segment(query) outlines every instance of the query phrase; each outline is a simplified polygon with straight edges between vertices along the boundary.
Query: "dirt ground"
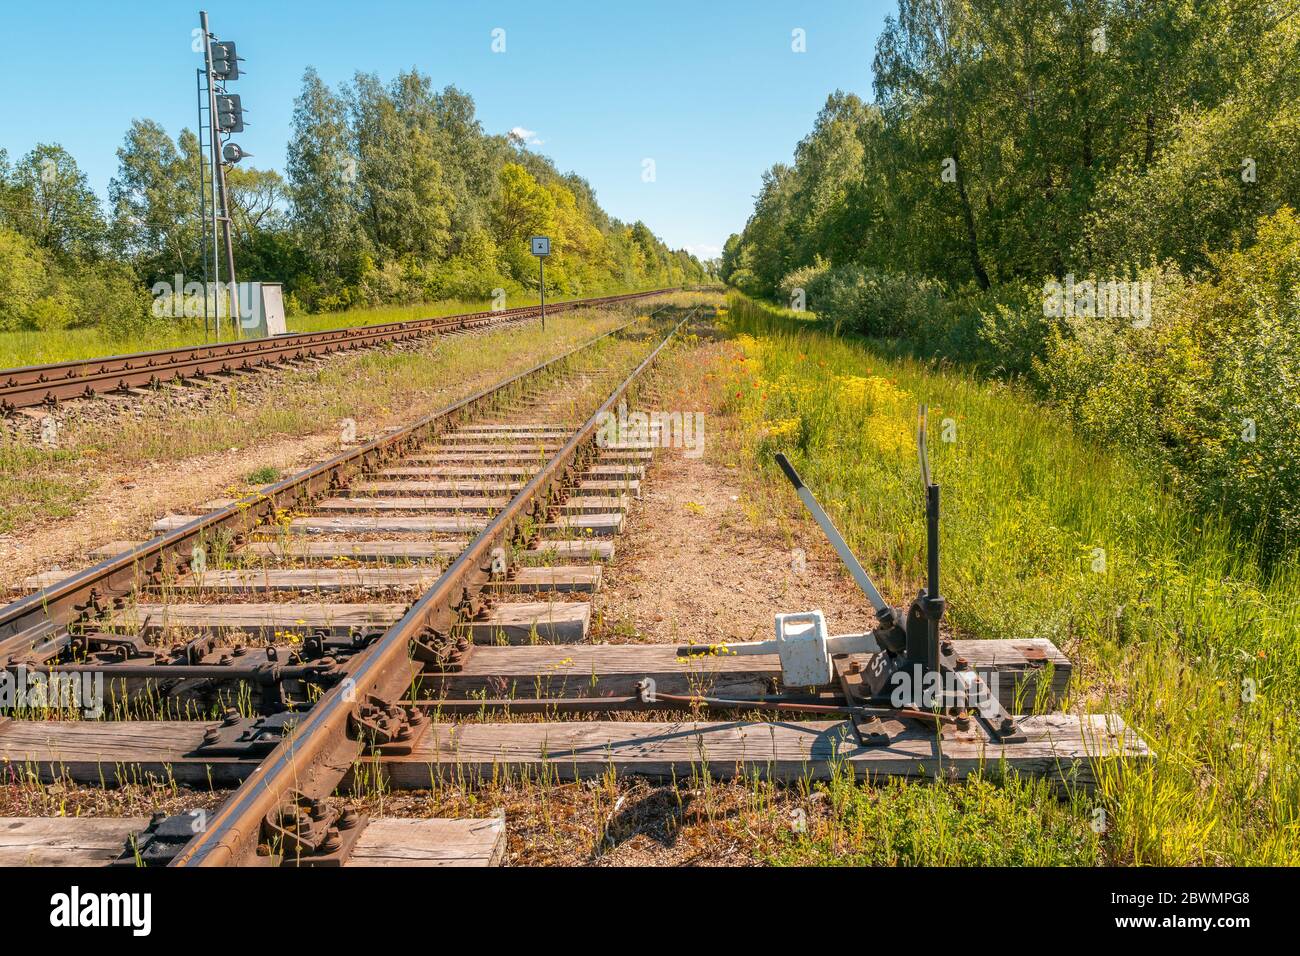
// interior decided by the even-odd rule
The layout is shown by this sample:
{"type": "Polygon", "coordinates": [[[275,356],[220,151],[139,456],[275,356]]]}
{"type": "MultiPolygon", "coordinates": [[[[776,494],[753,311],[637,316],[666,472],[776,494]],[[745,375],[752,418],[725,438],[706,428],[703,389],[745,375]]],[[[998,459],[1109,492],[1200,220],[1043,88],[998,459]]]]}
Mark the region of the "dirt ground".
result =
{"type": "MultiPolygon", "coordinates": [[[[594,602],[592,642],[700,643],[768,639],[774,613],[820,608],[833,632],[866,629],[875,616],[811,521],[797,526],[791,547],[777,528],[755,526],[745,512],[738,475],[709,453],[707,442],[705,456],[692,459],[679,449],[660,450],[642,485],[642,498],[634,504],[594,602]],[[803,549],[804,561],[795,561],[794,549],[803,549]]],[[[669,786],[640,780],[602,781],[548,786],[513,784],[479,796],[483,806],[506,810],[508,830],[507,861],[513,865],[693,866],[753,865],[790,839],[796,818],[809,824],[828,812],[824,793],[752,784],[685,781],[669,786]]],[[[419,815],[432,811],[428,796],[401,793],[386,810],[419,815]]],[[[439,813],[463,815],[470,805],[463,794],[440,794],[431,801],[439,813]]]]}
{"type": "Polygon", "coordinates": [[[594,604],[598,625],[592,640],[616,643],[631,640],[650,643],[711,643],[770,639],[775,613],[820,609],[826,614],[829,628],[835,633],[871,627],[875,618],[869,603],[842,571],[838,559],[811,523],[797,527],[792,548],[775,528],[754,527],[742,506],[740,486],[735,472],[712,459],[706,455],[692,459],[676,448],[660,451],[642,486],[642,499],[634,504],[594,604]]]}
{"type": "Polygon", "coordinates": [[[65,569],[70,572],[91,562],[86,556],[90,550],[116,540],[144,540],[153,536],[148,526],[167,513],[180,513],[226,493],[233,485],[242,487],[251,468],[271,466],[287,474],[339,451],[337,428],[328,433],[258,442],[254,448],[233,447],[224,452],[164,463],[151,462],[129,467],[111,468],[100,474],[96,494],[83,502],[75,516],[49,521],[0,537],[0,595],[37,571],[65,569]]]}
{"type": "MultiPolygon", "coordinates": [[[[603,586],[593,599],[592,642],[695,643],[768,639],[774,613],[820,608],[834,633],[869,628],[875,620],[870,605],[841,568],[838,559],[811,522],[798,523],[788,544],[784,531],[755,524],[747,514],[738,473],[723,463],[719,447],[707,444],[703,457],[689,457],[680,449],[658,450],[605,571],[603,586]],[[795,549],[804,551],[803,562],[795,560],[795,549]]],[[[475,816],[505,810],[508,830],[507,862],[511,865],[679,866],[759,865],[791,840],[796,819],[811,828],[830,811],[824,792],[751,783],[683,780],[675,784],[603,779],[581,783],[507,782],[487,790],[388,794],[375,809],[405,816],[475,816]]]]}

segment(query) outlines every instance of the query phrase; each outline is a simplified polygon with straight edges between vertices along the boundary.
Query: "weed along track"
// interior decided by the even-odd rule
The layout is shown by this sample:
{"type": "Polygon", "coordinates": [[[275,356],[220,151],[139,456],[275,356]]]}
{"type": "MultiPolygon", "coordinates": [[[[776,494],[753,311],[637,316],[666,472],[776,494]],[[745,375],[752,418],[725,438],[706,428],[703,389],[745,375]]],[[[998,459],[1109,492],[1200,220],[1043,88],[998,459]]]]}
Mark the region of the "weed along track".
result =
{"type": "MultiPolygon", "coordinates": [[[[9,415],[20,409],[54,408],[61,402],[174,383],[202,381],[213,375],[230,374],[307,360],[344,351],[415,341],[431,336],[458,334],[538,317],[540,306],[526,306],[445,317],[290,334],[208,345],[163,350],[0,370],[0,415],[9,415]]],[[[596,298],[565,301],[549,305],[548,311],[557,312],[605,306],[663,295],[667,289],[596,298]]]]}
{"type": "Polygon", "coordinates": [[[11,819],[0,863],[140,863],[196,866],[253,864],[358,865],[385,860],[481,866],[502,861],[504,819],[369,819],[351,810],[350,799],[368,792],[427,788],[438,780],[472,788],[503,778],[574,780],[615,777],[808,780],[850,771],[860,777],[960,778],[996,764],[1089,787],[1105,761],[1147,758],[1147,749],[1116,717],[1081,717],[1049,712],[1069,678],[1070,663],[1049,641],[944,640],[944,652],[996,690],[998,713],[1014,713],[1015,734],[977,719],[942,719],[904,709],[879,717],[865,688],[869,654],[836,653],[829,687],[790,687],[784,651],[591,643],[592,601],[654,456],[680,436],[683,416],[661,413],[652,371],[703,310],[671,307],[616,330],[417,422],[237,501],[213,501],[205,514],[171,515],[157,524],[158,535],[63,580],[34,579],[35,592],[0,611],[0,651],[19,706],[0,728],[0,756],[12,780],[93,786],[164,780],[197,791],[230,788],[214,807],[153,818],[11,819]]]}

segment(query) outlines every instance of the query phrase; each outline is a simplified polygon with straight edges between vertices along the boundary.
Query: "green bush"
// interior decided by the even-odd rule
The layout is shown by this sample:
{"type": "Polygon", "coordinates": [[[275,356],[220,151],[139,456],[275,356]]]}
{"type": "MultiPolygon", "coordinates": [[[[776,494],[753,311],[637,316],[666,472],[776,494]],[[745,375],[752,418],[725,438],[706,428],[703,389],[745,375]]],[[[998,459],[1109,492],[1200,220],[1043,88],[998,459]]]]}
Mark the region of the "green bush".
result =
{"type": "Polygon", "coordinates": [[[1034,371],[1045,395],[1066,409],[1083,431],[1167,466],[1174,486],[1204,512],[1225,514],[1239,530],[1258,539],[1264,553],[1274,555],[1300,547],[1300,405],[1297,401],[1300,376],[1300,217],[1288,206],[1256,223],[1257,242],[1249,247],[1212,257],[1213,276],[1192,283],[1170,270],[1155,275],[1151,328],[1134,328],[1130,323],[1099,320],[1069,320],[1051,331],[1034,371]]]}
{"type": "MultiPolygon", "coordinates": [[[[1044,313],[1042,290],[1029,285],[999,287],[970,297],[961,313],[969,319],[969,323],[955,322],[954,327],[962,329],[969,337],[966,347],[972,359],[994,373],[1018,377],[1031,375],[1035,364],[1042,357],[1051,325],[1044,313]]],[[[953,355],[966,354],[950,346],[944,351],[953,355]]]]}
{"type": "Polygon", "coordinates": [[[129,267],[109,262],[80,266],[60,266],[28,239],[0,226],[0,330],[56,331],[72,326],[100,326],[111,334],[124,336],[139,331],[152,321],[149,293],[129,267]]]}
{"type": "Polygon", "coordinates": [[[912,335],[944,307],[944,287],[934,280],[872,270],[858,265],[845,265],[813,274],[807,287],[808,307],[837,326],[872,337],[895,337],[912,335]]]}
{"type": "Polygon", "coordinates": [[[510,294],[522,293],[522,287],[504,274],[498,263],[498,248],[490,233],[482,229],[475,229],[470,232],[461,245],[461,252],[429,271],[425,292],[426,299],[459,299],[472,301],[491,298],[494,289],[503,288],[510,294]]]}
{"type": "MultiPolygon", "coordinates": [[[[829,268],[822,262],[789,273],[779,284],[779,294],[787,299],[796,287],[806,290],[808,307],[835,327],[875,338],[897,339],[899,351],[960,361],[999,376],[1024,379],[1050,401],[1062,407],[1085,434],[1165,467],[1173,488],[1205,514],[1221,514],[1272,557],[1300,548],[1300,296],[1300,217],[1288,206],[1253,223],[1254,245],[1212,256],[1208,274],[1193,281],[1171,266],[1145,268],[1124,279],[1151,285],[1151,323],[1111,314],[1051,316],[1045,308],[1046,284],[1008,283],[983,291],[967,289],[947,299],[941,283],[849,265],[829,268]]],[[[743,281],[747,272],[741,267],[732,277],[743,281]]]]}
{"type": "Polygon", "coordinates": [[[40,297],[30,303],[26,310],[23,325],[25,329],[44,332],[65,329],[75,317],[72,297],[60,290],[40,297]]]}
{"type": "Polygon", "coordinates": [[[78,326],[98,325],[115,337],[127,338],[161,321],[152,315],[150,295],[129,268],[111,263],[104,263],[82,269],[71,283],[76,291],[75,321],[78,326]]]}
{"type": "Polygon", "coordinates": [[[762,283],[750,268],[741,266],[730,273],[728,280],[730,284],[749,295],[759,296],[763,294],[762,289],[762,283]]]}
{"type": "Polygon", "coordinates": [[[778,284],[779,300],[782,305],[790,307],[794,298],[796,290],[803,290],[806,297],[808,289],[830,268],[826,261],[818,257],[813,264],[795,270],[787,274],[778,284]]]}
{"type": "Polygon", "coordinates": [[[49,282],[44,258],[32,242],[16,232],[0,226],[0,330],[11,331],[26,327],[30,309],[49,282]]]}
{"type": "Polygon", "coordinates": [[[247,475],[245,480],[252,485],[265,485],[277,481],[281,476],[280,470],[271,466],[263,466],[254,470],[247,475]]]}

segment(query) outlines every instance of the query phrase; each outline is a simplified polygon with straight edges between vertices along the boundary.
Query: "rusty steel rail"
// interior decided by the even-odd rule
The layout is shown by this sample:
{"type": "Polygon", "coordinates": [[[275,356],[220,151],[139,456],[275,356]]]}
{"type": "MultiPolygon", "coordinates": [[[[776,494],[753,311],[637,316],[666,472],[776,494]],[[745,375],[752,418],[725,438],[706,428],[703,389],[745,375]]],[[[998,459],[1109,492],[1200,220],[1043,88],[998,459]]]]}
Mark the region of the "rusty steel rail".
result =
{"type": "MultiPolygon", "coordinates": [[[[537,316],[541,306],[526,306],[498,311],[484,311],[453,316],[285,335],[201,346],[195,346],[0,370],[0,415],[8,415],[20,408],[57,405],[60,400],[91,397],[126,389],[267,366],[352,349],[510,323],[537,316]]],[[[620,295],[567,301],[548,305],[551,313],[581,308],[593,308],[667,294],[675,290],[665,289],[620,295]]]]}
{"type": "Polygon", "coordinates": [[[348,481],[364,471],[407,454],[413,446],[474,413],[522,381],[535,376],[635,324],[634,319],[550,359],[450,405],[394,433],[376,439],[284,479],[263,492],[243,498],[48,587],[0,608],[0,664],[55,650],[71,626],[94,623],[134,589],[142,574],[157,581],[167,572],[185,573],[193,546],[218,534],[229,534],[238,539],[280,511],[289,510],[309,500],[344,487],[348,481]]]}
{"type": "Polygon", "coordinates": [[[679,321],[548,462],[477,535],[435,582],[379,640],[363,652],[348,681],[329,689],[309,711],[290,737],[275,747],[174,860],[172,866],[249,865],[276,859],[259,855],[264,823],[293,799],[323,800],[331,795],[367,750],[357,714],[366,701],[389,707],[401,701],[413,680],[412,646],[446,634],[467,615],[465,600],[490,580],[491,555],[494,548],[509,545],[520,530],[545,510],[554,489],[562,488],[572,468],[593,454],[599,424],[698,309],[679,321]]]}

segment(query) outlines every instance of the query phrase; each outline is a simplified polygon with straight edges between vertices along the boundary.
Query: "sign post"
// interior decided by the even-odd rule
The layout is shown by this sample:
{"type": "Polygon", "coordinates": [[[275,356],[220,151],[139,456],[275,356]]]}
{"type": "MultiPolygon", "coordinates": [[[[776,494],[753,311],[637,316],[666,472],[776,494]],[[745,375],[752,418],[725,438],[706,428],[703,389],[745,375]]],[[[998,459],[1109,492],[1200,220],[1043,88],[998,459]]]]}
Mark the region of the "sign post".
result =
{"type": "Polygon", "coordinates": [[[539,259],[539,276],[540,310],[542,331],[545,332],[545,297],[544,274],[544,258],[550,254],[550,237],[534,236],[531,240],[531,253],[539,259]]]}

